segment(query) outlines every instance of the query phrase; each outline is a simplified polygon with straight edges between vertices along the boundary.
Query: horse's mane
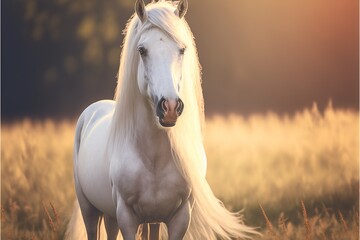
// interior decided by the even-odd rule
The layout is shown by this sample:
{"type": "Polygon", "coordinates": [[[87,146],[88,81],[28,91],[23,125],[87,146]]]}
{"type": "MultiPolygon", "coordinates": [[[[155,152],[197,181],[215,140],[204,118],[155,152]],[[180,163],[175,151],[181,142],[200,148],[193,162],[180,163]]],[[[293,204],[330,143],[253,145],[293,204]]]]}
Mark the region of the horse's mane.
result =
{"type": "Polygon", "coordinates": [[[182,89],[179,94],[185,105],[183,113],[177,120],[176,126],[166,130],[172,149],[175,164],[191,189],[194,202],[190,225],[185,238],[190,240],[201,239],[216,240],[214,239],[248,238],[246,233],[254,233],[254,230],[243,225],[241,215],[227,211],[222,204],[214,195],[205,179],[206,164],[203,143],[204,107],[201,85],[201,70],[193,35],[186,21],[174,14],[176,7],[171,1],[162,1],[147,5],[147,20],[142,24],[135,13],[129,21],[126,28],[118,75],[118,83],[115,96],[116,104],[110,130],[108,145],[108,157],[117,156],[128,143],[132,143],[137,136],[135,121],[138,117],[135,108],[137,99],[142,98],[137,82],[137,69],[139,62],[139,55],[137,51],[137,44],[142,33],[151,28],[157,28],[168,34],[174,40],[185,45],[187,49],[184,56],[182,73],[183,81],[182,89]]]}
{"type": "MultiPolygon", "coordinates": [[[[185,163],[181,161],[182,151],[188,151],[191,149],[184,149],[184,145],[188,145],[192,148],[201,149],[201,157],[204,157],[202,142],[202,132],[204,121],[204,106],[201,85],[201,70],[193,35],[187,23],[183,18],[181,19],[174,14],[175,8],[171,2],[162,1],[155,4],[149,4],[147,7],[147,20],[142,24],[136,14],[131,17],[124,32],[125,35],[118,74],[118,83],[115,95],[116,104],[110,131],[109,145],[110,149],[120,149],[124,142],[130,141],[135,136],[136,128],[134,121],[136,117],[135,104],[135,99],[141,97],[137,82],[137,69],[139,61],[139,55],[137,51],[137,44],[142,33],[148,29],[155,27],[160,29],[177,42],[184,44],[187,48],[186,53],[184,56],[182,74],[184,80],[182,89],[179,95],[185,104],[184,112],[178,120],[176,126],[167,130],[177,160],[182,162],[175,163],[187,179],[189,174],[184,168],[185,163]]],[[[189,170],[199,168],[194,166],[189,166],[189,170]]],[[[185,162],[192,162],[190,158],[185,162]]],[[[198,160],[195,162],[203,162],[198,160]]]]}

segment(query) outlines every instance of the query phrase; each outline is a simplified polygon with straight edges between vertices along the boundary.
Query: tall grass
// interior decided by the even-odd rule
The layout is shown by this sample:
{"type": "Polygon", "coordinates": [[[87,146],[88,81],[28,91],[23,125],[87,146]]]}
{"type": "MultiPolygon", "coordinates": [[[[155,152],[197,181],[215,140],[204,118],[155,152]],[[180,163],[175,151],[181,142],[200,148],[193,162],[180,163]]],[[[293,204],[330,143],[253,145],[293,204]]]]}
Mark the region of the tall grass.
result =
{"type": "MultiPolygon", "coordinates": [[[[266,210],[268,219],[275,223],[281,216],[296,226],[301,226],[305,238],[306,229],[315,224],[322,225],[326,218],[326,222],[336,218],[337,224],[335,228],[334,221],[330,225],[341,232],[342,224],[337,212],[341,212],[353,225],[357,225],[355,220],[359,207],[359,113],[349,110],[334,110],[330,102],[328,106],[321,114],[315,103],[310,109],[306,109],[291,116],[281,116],[271,113],[264,115],[255,115],[245,118],[237,115],[223,116],[215,116],[208,120],[205,140],[206,150],[209,162],[208,167],[208,180],[214,191],[226,204],[234,209],[244,209],[245,217],[252,225],[264,227],[269,226],[260,209],[258,203],[266,210]],[[318,219],[312,219],[311,223],[304,228],[301,205],[308,206],[308,215],[323,219],[320,224],[318,219]]],[[[324,237],[329,238],[335,233],[329,230],[324,237]]],[[[358,231],[352,227],[353,232],[358,236],[358,231]]],[[[319,230],[319,225],[313,227],[319,230]]]]}
{"type": "Polygon", "coordinates": [[[72,143],[74,128],[74,124],[66,121],[57,123],[49,120],[38,122],[27,120],[15,123],[2,125],[2,140],[1,157],[2,161],[1,172],[1,183],[2,229],[1,233],[2,239],[61,239],[65,228],[66,220],[70,214],[70,209],[74,200],[72,165],[72,143]]]}
{"type": "MultiPolygon", "coordinates": [[[[315,105],[310,109],[306,109],[292,116],[281,116],[271,113],[264,115],[253,115],[247,118],[237,115],[211,117],[207,122],[205,141],[208,160],[208,173],[207,178],[215,193],[230,208],[234,210],[244,209],[245,219],[253,226],[259,226],[264,235],[263,239],[358,239],[358,199],[359,170],[358,153],[359,112],[347,110],[334,109],[330,106],[321,114],[315,105]]],[[[57,122],[49,120],[41,121],[24,120],[19,122],[2,124],[1,208],[2,239],[62,239],[67,221],[70,215],[75,197],[74,192],[72,170],[72,149],[74,129],[74,122],[64,121],[57,122]]]]}

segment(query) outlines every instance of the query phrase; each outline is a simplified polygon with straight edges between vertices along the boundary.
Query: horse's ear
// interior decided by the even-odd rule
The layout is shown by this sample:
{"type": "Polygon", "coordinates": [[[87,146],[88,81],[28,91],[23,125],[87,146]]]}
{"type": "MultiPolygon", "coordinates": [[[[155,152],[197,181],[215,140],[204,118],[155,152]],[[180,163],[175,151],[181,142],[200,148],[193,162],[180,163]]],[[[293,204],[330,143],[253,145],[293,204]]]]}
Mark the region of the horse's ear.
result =
{"type": "Polygon", "coordinates": [[[188,7],[188,1],[186,0],[180,0],[178,4],[177,9],[176,8],[175,13],[180,17],[178,18],[183,18],[187,11],[188,7]]]}
{"type": "Polygon", "coordinates": [[[146,10],[145,9],[145,5],[143,0],[136,0],[135,7],[135,11],[141,21],[144,22],[146,20],[147,16],[146,10]]]}

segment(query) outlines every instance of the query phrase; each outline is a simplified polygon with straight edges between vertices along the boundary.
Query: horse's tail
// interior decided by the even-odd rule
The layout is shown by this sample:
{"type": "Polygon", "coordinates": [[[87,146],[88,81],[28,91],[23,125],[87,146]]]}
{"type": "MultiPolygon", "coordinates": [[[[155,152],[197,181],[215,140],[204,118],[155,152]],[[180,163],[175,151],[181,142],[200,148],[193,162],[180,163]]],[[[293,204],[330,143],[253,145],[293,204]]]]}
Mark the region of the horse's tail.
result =
{"type": "Polygon", "coordinates": [[[234,213],[231,212],[226,209],[221,201],[216,198],[206,180],[199,175],[195,181],[199,184],[193,184],[193,192],[194,204],[191,216],[191,223],[185,238],[186,240],[209,239],[207,240],[226,239],[251,239],[251,235],[258,234],[254,228],[249,227],[244,224],[240,212],[234,213]]]}

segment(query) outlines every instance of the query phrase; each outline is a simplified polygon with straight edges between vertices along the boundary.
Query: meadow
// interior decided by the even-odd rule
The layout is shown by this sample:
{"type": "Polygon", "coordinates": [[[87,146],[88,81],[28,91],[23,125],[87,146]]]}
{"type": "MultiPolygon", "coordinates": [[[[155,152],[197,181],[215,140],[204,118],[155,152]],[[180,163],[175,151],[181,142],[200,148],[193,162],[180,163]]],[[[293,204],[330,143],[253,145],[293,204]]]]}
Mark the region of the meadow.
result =
{"type": "MultiPolygon", "coordinates": [[[[321,113],[315,105],[311,108],[302,110],[293,115],[280,116],[270,112],[266,114],[245,117],[237,115],[213,116],[207,119],[206,132],[204,140],[208,159],[208,171],[207,178],[216,196],[220,198],[228,208],[238,211],[242,210],[247,224],[258,227],[263,236],[257,239],[359,239],[359,112],[350,110],[335,109],[330,105],[321,113]]],[[[65,228],[71,214],[73,203],[75,198],[72,171],[72,148],[75,126],[75,121],[65,120],[44,120],[38,121],[26,119],[18,122],[2,122],[1,171],[1,238],[6,240],[19,239],[63,239],[65,228]]]]}

